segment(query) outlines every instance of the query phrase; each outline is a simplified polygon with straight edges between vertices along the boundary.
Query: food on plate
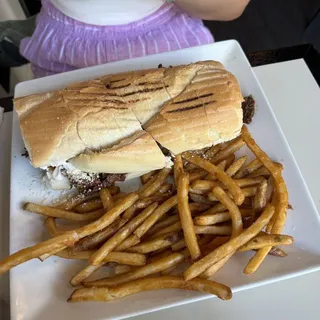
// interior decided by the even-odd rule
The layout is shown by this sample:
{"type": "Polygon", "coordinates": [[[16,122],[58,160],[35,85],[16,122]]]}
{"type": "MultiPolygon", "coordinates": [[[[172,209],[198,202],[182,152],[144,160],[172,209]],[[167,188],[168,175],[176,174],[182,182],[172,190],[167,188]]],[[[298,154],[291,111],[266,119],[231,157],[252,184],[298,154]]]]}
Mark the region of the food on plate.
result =
{"type": "Polygon", "coordinates": [[[72,84],[61,90],[18,98],[14,100],[15,108],[18,115],[23,138],[32,166],[46,170],[46,178],[54,189],[68,189],[73,185],[83,192],[97,191],[110,186],[117,181],[133,178],[155,170],[172,167],[171,157],[186,151],[203,149],[234,139],[239,135],[243,122],[242,103],[243,99],[239,85],[235,77],[225,69],[221,63],[213,61],[204,61],[170,68],[161,68],[107,75],[95,80],[72,84]]]}
{"type": "Polygon", "coordinates": [[[175,157],[174,168],[161,168],[141,177],[141,186],[133,192],[127,194],[120,191],[118,187],[111,186],[94,193],[68,200],[55,207],[27,203],[23,209],[46,216],[45,226],[51,239],[14,253],[0,262],[0,274],[31,259],[38,258],[43,261],[54,255],[64,259],[84,260],[88,264],[83,268],[78,270],[70,281],[71,285],[84,287],[77,288],[69,298],[68,302],[93,301],[108,301],[145,291],[175,288],[186,290],[193,290],[214,294],[226,301],[232,297],[231,288],[208,279],[214,275],[219,279],[217,272],[226,265],[235,253],[242,254],[249,251],[255,254],[244,267],[244,273],[255,272],[266,256],[285,257],[286,253],[280,246],[292,245],[294,241],[293,237],[282,234],[288,208],[288,196],[285,182],[282,177],[283,166],[271,160],[252,138],[245,125],[241,131],[241,135],[230,141],[202,150],[183,152],[175,157]],[[114,271],[112,275],[94,280],[89,277],[105,266],[114,271]],[[257,157],[249,161],[247,156],[237,157],[235,152],[246,147],[257,157]],[[200,170],[203,174],[192,182],[190,176],[200,170]],[[60,220],[70,221],[68,229],[60,225],[60,220]],[[83,226],[76,225],[80,221],[83,226]]]}
{"type": "Polygon", "coordinates": [[[242,104],[243,114],[243,121],[245,124],[249,124],[251,123],[254,116],[256,107],[255,106],[255,101],[251,94],[250,96],[244,97],[244,100],[242,104]]]}

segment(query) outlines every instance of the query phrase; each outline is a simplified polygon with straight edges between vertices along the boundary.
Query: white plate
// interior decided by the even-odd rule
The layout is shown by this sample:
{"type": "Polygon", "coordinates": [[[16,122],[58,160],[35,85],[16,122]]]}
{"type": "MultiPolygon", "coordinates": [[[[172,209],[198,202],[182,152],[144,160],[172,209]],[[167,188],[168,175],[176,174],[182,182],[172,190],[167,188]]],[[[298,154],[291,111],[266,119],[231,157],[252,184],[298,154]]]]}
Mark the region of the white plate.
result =
{"type": "MultiPolygon", "coordinates": [[[[236,255],[214,278],[223,283],[230,285],[234,292],[273,282],[314,271],[320,269],[320,226],[318,214],[288,145],[260,86],[239,44],[233,40],[219,43],[146,57],[99,66],[21,83],[16,88],[16,97],[60,88],[72,82],[90,79],[109,73],[155,67],[161,62],[165,66],[212,59],[220,61],[238,78],[244,95],[253,94],[257,102],[257,113],[250,130],[257,141],[272,158],[283,163],[285,167],[284,176],[288,186],[290,198],[294,211],[290,211],[284,232],[295,237],[295,246],[289,249],[289,255],[285,258],[278,258],[269,256],[256,274],[248,276],[243,275],[242,271],[252,253],[236,255]]],[[[65,302],[73,290],[68,283],[71,277],[84,265],[79,262],[67,261],[54,257],[43,263],[37,260],[33,260],[12,270],[11,275],[11,309],[12,319],[28,320],[74,319],[78,320],[119,319],[205,299],[212,296],[198,293],[175,290],[165,290],[134,295],[121,300],[108,303],[88,303],[70,304],[65,302]]],[[[27,160],[21,156],[23,145],[16,115],[13,121],[11,200],[10,251],[12,252],[35,243],[45,238],[42,217],[21,210],[21,204],[25,201],[49,201],[57,194],[44,188],[39,181],[39,171],[31,168],[27,160]]]]}

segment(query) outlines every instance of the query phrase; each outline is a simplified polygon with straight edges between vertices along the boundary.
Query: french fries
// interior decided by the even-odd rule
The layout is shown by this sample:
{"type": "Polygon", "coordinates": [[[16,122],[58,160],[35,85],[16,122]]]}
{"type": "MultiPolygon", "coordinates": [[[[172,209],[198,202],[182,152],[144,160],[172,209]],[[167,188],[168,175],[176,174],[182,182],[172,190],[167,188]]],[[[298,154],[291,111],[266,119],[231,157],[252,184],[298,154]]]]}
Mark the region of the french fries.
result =
{"type": "Polygon", "coordinates": [[[132,233],[135,229],[145,221],[154,211],[157,208],[158,204],[154,203],[147,208],[140,214],[125,225],[112,237],[94,254],[89,258],[89,263],[93,265],[99,265],[107,255],[132,233]]]}
{"type": "Polygon", "coordinates": [[[106,278],[89,282],[85,282],[84,285],[86,287],[114,287],[121,284],[134,280],[148,276],[162,271],[179,263],[185,259],[183,254],[177,253],[173,253],[168,256],[155,261],[148,264],[142,267],[136,269],[128,274],[123,274],[118,276],[106,278]]]}
{"type": "Polygon", "coordinates": [[[208,161],[201,158],[197,156],[193,156],[187,153],[183,153],[183,157],[190,162],[195,164],[211,173],[216,175],[219,180],[226,186],[231,193],[235,202],[237,205],[241,205],[244,200],[245,197],[242,191],[238,186],[225,172],[214,165],[208,161]]]}
{"type": "Polygon", "coordinates": [[[114,207],[114,200],[112,199],[112,195],[109,189],[105,188],[101,190],[99,194],[100,194],[101,201],[104,209],[107,211],[108,211],[114,207]]]}
{"type": "Polygon", "coordinates": [[[46,216],[55,218],[59,218],[74,221],[90,221],[95,220],[99,218],[104,214],[104,210],[103,209],[99,209],[95,211],[81,214],[61,209],[53,207],[47,206],[38,205],[33,203],[26,203],[23,207],[24,210],[39,214],[46,216]]]}
{"type": "Polygon", "coordinates": [[[226,243],[192,265],[188,268],[184,274],[185,280],[188,281],[196,277],[213,265],[230,254],[234,252],[240,247],[247,242],[257,235],[266,225],[270,220],[275,211],[275,207],[269,204],[262,214],[256,221],[256,222],[247,229],[235,237],[231,239],[226,243]]]}
{"type": "MultiPolygon", "coordinates": [[[[276,199],[275,210],[275,220],[270,233],[276,234],[280,234],[285,224],[286,218],[286,214],[288,206],[288,194],[285,182],[281,174],[282,167],[275,164],[267,155],[264,151],[262,151],[251,136],[247,128],[244,126],[242,129],[242,135],[243,139],[248,147],[268,170],[271,174],[274,180],[276,194],[275,199],[276,199]]],[[[272,247],[268,246],[264,248],[259,250],[255,255],[249,262],[244,271],[245,274],[250,274],[256,271],[260,264],[261,264],[272,247]]]]}
{"type": "Polygon", "coordinates": [[[0,262],[0,275],[17,265],[34,258],[38,258],[43,261],[53,255],[61,258],[87,261],[87,266],[71,278],[70,283],[74,286],[83,284],[86,288],[75,290],[68,301],[107,301],[121,298],[134,293],[165,288],[178,288],[213,293],[224,299],[229,299],[232,295],[230,288],[208,280],[229,261],[235,253],[255,251],[254,255],[245,268],[244,273],[248,274],[256,271],[267,255],[284,257],[288,254],[277,246],[293,245],[293,237],[281,234],[286,218],[286,212],[289,206],[286,186],[281,174],[284,165],[271,160],[256,144],[244,126],[241,136],[229,142],[215,146],[202,152],[194,151],[176,155],[173,172],[168,168],[148,173],[141,177],[142,186],[135,192],[128,194],[121,192],[119,187],[110,187],[85,196],[76,196],[55,207],[26,203],[24,209],[45,216],[45,226],[51,239],[17,252],[0,262]],[[113,276],[92,281],[86,278],[103,267],[113,268],[113,276]],[[236,158],[234,153],[245,145],[252,151],[256,158],[246,165],[247,156],[236,158]],[[81,222],[82,227],[61,228],[56,223],[57,219],[81,222]],[[173,273],[179,276],[166,276],[173,273]]]}
{"type": "Polygon", "coordinates": [[[254,250],[269,246],[287,245],[291,245],[294,241],[293,237],[285,235],[267,234],[265,235],[257,236],[257,237],[247,242],[246,244],[239,248],[238,252],[243,252],[247,251],[254,250]]]}
{"type": "Polygon", "coordinates": [[[150,278],[135,280],[113,288],[84,288],[75,290],[67,302],[96,301],[109,301],[123,298],[123,297],[145,291],[165,289],[178,289],[198,291],[215,295],[224,300],[228,300],[232,298],[232,293],[230,288],[224,285],[212,281],[201,279],[195,279],[191,281],[185,282],[183,277],[175,276],[161,276],[163,277],[150,278]]]}
{"type": "Polygon", "coordinates": [[[192,260],[196,260],[201,254],[197,240],[194,228],[191,212],[189,206],[188,200],[189,180],[189,174],[182,172],[179,177],[178,192],[178,209],[185,240],[188,248],[190,252],[192,260]]]}

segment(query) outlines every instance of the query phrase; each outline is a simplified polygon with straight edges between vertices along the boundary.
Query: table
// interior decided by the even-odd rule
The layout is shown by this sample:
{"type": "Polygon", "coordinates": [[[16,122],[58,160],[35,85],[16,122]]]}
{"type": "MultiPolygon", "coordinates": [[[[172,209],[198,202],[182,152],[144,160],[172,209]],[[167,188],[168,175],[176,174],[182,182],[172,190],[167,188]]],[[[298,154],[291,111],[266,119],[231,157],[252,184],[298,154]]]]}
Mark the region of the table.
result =
{"type": "MultiPolygon", "coordinates": [[[[268,98],[290,146],[317,207],[320,213],[320,183],[319,174],[317,169],[320,156],[320,147],[318,137],[318,126],[320,122],[320,54],[311,46],[306,45],[297,47],[252,54],[249,57],[255,72],[268,98]],[[305,157],[306,153],[314,156],[305,157]]],[[[320,271],[300,277],[237,293],[231,301],[225,302],[218,299],[211,299],[146,315],[133,318],[135,320],[190,319],[205,319],[226,320],[237,318],[249,320],[285,319],[289,317],[292,320],[304,319],[313,320],[319,319],[320,307],[318,296],[318,285],[320,281],[320,271]]],[[[10,153],[11,142],[10,141],[12,112],[7,112],[0,131],[0,205],[0,258],[8,254],[9,213],[10,153]]],[[[9,319],[9,277],[1,277],[0,282],[0,319],[9,319]]],[[[12,105],[7,102],[6,111],[10,110],[12,105]]]]}

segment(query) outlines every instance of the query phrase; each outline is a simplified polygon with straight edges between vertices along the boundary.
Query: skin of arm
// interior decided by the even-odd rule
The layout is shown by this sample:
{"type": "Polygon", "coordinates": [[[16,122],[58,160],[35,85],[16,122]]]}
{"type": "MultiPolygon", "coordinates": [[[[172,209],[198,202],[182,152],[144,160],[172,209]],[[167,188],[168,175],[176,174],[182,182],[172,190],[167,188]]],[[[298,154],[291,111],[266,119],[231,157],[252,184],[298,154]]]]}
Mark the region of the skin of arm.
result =
{"type": "Polygon", "coordinates": [[[228,21],[234,20],[241,16],[246,7],[251,0],[176,0],[173,2],[183,10],[192,16],[205,20],[228,21]]]}

